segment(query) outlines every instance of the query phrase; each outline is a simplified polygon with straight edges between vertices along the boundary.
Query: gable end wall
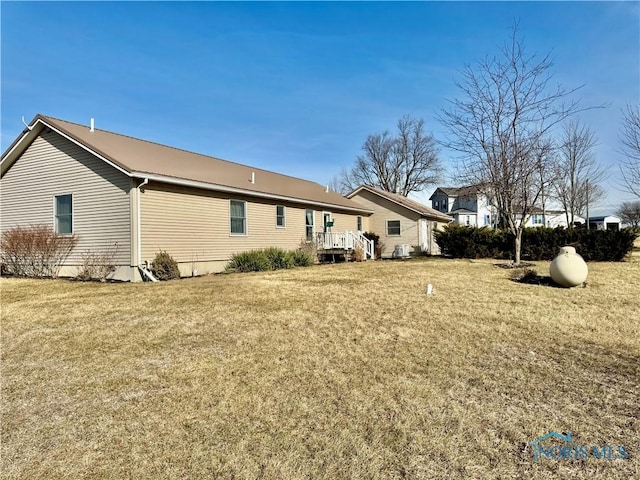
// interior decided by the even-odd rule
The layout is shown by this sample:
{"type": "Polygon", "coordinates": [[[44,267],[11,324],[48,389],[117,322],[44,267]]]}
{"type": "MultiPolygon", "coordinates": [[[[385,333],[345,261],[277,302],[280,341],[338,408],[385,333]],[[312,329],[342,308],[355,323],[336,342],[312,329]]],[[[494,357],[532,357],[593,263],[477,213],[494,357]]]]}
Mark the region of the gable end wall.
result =
{"type": "Polygon", "coordinates": [[[380,236],[380,241],[384,243],[384,248],[381,255],[385,258],[391,257],[395,249],[395,245],[402,244],[407,244],[413,247],[409,250],[415,253],[420,252],[419,220],[421,217],[418,213],[414,212],[386,199],[372,193],[366,190],[362,190],[352,197],[353,201],[374,212],[369,218],[369,230],[374,233],[380,236]],[[400,220],[401,232],[401,236],[388,236],[386,226],[388,220],[400,220]]]}
{"type": "Polygon", "coordinates": [[[116,261],[118,265],[129,268],[131,261],[131,221],[129,193],[132,184],[130,178],[53,131],[40,134],[2,177],[0,189],[0,230],[3,232],[12,227],[42,224],[54,227],[54,195],[73,194],[73,232],[79,236],[78,243],[67,260],[63,274],[74,275],[82,261],[82,253],[87,251],[98,252],[117,242],[118,248],[116,261]]]}

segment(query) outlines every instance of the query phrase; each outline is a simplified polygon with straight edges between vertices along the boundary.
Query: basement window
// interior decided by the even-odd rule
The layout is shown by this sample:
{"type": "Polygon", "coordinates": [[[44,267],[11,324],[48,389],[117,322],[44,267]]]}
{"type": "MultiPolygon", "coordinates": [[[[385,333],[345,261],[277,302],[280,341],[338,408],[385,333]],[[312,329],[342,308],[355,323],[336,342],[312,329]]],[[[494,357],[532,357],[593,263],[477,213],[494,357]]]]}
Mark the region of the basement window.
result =
{"type": "Polygon", "coordinates": [[[70,235],[73,233],[72,194],[68,194],[62,195],[55,196],[55,233],[62,235],[70,235]]]}

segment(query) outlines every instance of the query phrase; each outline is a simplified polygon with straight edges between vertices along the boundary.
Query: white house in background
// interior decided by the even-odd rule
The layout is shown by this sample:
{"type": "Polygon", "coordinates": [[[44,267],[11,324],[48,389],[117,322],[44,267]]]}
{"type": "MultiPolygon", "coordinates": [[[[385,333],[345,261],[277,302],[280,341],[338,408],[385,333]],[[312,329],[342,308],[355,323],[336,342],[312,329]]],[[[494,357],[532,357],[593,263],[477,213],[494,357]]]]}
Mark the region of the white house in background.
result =
{"type": "MultiPolygon", "coordinates": [[[[534,207],[534,211],[525,224],[526,227],[541,227],[545,225],[550,228],[563,227],[568,227],[566,212],[563,210],[555,210],[551,209],[543,211],[541,208],[534,207]]],[[[585,218],[575,215],[574,215],[574,224],[585,224],[585,218]]],[[[520,217],[518,214],[517,218],[519,221],[520,217]]]]}
{"type": "Polygon", "coordinates": [[[614,216],[598,216],[594,217],[589,217],[589,229],[606,230],[620,230],[621,226],[621,218],[614,216]]]}
{"type": "MultiPolygon", "coordinates": [[[[479,227],[493,227],[497,224],[498,218],[497,208],[491,204],[490,198],[481,189],[479,185],[460,187],[438,187],[430,198],[432,204],[432,208],[440,212],[445,213],[452,217],[454,222],[460,225],[479,227]]],[[[568,226],[565,210],[549,209],[543,210],[534,206],[533,214],[527,219],[526,227],[540,227],[545,225],[551,228],[568,226]]],[[[574,215],[574,223],[585,224],[585,219],[574,215]]],[[[516,220],[520,220],[520,216],[516,216],[516,220]]]]}
{"type": "Polygon", "coordinates": [[[440,212],[447,214],[452,218],[456,224],[479,227],[496,225],[497,217],[497,209],[491,204],[487,195],[481,191],[480,186],[476,185],[475,186],[457,187],[438,187],[429,199],[432,203],[432,208],[440,212]]]}

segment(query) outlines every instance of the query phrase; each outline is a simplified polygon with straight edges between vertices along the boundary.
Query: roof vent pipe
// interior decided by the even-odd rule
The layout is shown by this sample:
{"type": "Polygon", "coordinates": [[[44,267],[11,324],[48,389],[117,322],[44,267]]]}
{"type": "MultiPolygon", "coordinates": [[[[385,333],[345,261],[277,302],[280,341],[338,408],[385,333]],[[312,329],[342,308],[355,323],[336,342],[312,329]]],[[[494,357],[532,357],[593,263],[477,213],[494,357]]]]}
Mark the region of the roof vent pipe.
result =
{"type": "Polygon", "coordinates": [[[94,118],[91,118],[90,123],[90,132],[94,132],[95,131],[94,124],[95,126],[94,118]]]}
{"type": "Polygon", "coordinates": [[[329,193],[329,185],[327,184],[325,191],[327,193],[329,193]]]}
{"type": "Polygon", "coordinates": [[[251,183],[254,184],[255,184],[255,172],[252,172],[251,175],[251,183]]]}

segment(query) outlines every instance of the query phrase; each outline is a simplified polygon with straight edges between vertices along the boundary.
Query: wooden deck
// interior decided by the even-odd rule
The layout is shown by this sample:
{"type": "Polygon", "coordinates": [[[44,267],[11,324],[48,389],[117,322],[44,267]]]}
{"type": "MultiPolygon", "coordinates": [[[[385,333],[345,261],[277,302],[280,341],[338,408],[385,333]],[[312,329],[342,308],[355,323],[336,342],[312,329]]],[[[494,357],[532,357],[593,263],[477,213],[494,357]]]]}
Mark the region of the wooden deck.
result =
{"type": "Polygon", "coordinates": [[[358,232],[344,231],[346,232],[320,232],[316,233],[316,244],[319,254],[348,254],[352,252],[358,247],[362,249],[366,259],[374,259],[374,245],[373,241],[366,238],[365,236],[358,232]]]}

